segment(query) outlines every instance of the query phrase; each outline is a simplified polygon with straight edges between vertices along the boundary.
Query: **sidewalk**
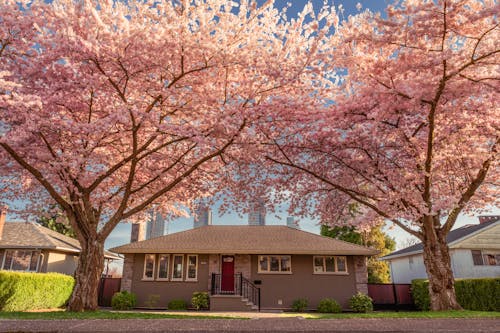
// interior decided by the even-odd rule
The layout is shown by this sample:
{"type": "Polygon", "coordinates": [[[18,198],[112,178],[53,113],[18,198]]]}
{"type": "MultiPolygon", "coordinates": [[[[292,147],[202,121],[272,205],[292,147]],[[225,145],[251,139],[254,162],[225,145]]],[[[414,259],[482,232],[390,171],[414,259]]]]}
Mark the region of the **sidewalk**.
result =
{"type": "Polygon", "coordinates": [[[347,332],[351,333],[362,332],[386,332],[425,333],[431,332],[442,333],[500,333],[500,319],[483,318],[479,319],[406,319],[400,318],[354,319],[331,319],[311,320],[296,318],[253,318],[255,319],[243,320],[233,319],[229,320],[221,319],[137,319],[115,320],[102,319],[86,320],[0,320],[0,332],[100,332],[104,333],[155,332],[290,332],[347,332]]]}

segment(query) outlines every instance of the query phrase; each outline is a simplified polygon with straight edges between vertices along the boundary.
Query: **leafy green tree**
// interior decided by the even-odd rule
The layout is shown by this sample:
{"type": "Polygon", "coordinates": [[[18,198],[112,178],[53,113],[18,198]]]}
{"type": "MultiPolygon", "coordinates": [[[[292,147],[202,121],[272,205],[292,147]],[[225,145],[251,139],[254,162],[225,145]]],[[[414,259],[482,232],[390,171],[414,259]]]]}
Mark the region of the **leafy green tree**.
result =
{"type": "Polygon", "coordinates": [[[381,257],[395,250],[396,244],[395,240],[386,234],[381,230],[381,226],[375,227],[368,231],[364,232],[356,231],[354,227],[350,226],[341,226],[331,227],[323,225],[321,228],[321,235],[334,238],[355,244],[362,245],[374,248],[378,250],[379,254],[368,259],[367,270],[368,268],[368,283],[386,283],[390,282],[390,275],[388,263],[377,260],[381,257]]]}
{"type": "Polygon", "coordinates": [[[59,211],[48,216],[41,216],[37,218],[36,222],[41,225],[47,228],[67,236],[74,238],[76,238],[76,234],[69,224],[69,222],[63,221],[66,218],[59,211]]]}

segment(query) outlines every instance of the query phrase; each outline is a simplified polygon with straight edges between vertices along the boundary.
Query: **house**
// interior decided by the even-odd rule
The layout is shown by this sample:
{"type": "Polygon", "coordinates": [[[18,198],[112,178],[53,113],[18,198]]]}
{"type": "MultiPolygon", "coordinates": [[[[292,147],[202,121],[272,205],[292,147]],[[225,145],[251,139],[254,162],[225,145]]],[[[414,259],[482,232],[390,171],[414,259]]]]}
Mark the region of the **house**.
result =
{"type": "MultiPolygon", "coordinates": [[[[480,224],[468,225],[450,231],[447,237],[447,242],[450,250],[451,264],[453,273],[455,278],[470,278],[493,277],[500,277],[500,216],[479,216],[480,224]]],[[[421,242],[412,246],[391,253],[381,258],[389,263],[393,283],[411,283],[412,279],[427,278],[427,274],[425,268],[423,260],[423,247],[421,242]]]]}
{"type": "Polygon", "coordinates": [[[165,307],[170,300],[182,299],[189,303],[193,292],[204,291],[210,293],[210,306],[212,310],[229,311],[260,309],[290,309],[294,300],[301,298],[307,299],[310,308],[316,308],[320,300],[326,298],[333,298],[346,308],[348,299],[359,291],[367,293],[367,277],[366,256],[377,254],[376,250],[284,226],[223,226],[209,225],[152,239],[132,243],[111,249],[111,251],[125,255],[122,282],[122,289],[136,294],[139,306],[147,305],[149,299],[156,298],[158,307],[165,307]]]}
{"type": "MultiPolygon", "coordinates": [[[[57,272],[70,275],[73,275],[76,268],[81,248],[77,239],[66,236],[35,223],[27,222],[5,222],[5,212],[0,212],[0,269],[18,271],[41,272],[57,272]]],[[[105,259],[109,260],[122,259],[115,254],[105,251],[105,259]]]]}

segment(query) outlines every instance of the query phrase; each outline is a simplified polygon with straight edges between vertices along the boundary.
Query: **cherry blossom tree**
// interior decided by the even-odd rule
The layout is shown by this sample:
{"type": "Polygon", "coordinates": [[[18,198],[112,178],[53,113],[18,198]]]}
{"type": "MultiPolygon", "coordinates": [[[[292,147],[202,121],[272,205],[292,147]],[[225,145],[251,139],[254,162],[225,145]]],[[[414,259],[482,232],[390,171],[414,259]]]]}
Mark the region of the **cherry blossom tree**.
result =
{"type": "Polygon", "coordinates": [[[339,71],[338,90],[326,111],[297,115],[295,127],[290,125],[290,119],[281,126],[281,131],[266,132],[274,151],[268,151],[267,159],[276,165],[270,182],[283,197],[289,196],[294,210],[305,213],[312,211],[326,224],[338,225],[346,216],[353,225],[374,224],[381,220],[390,221],[422,241],[424,262],[429,279],[429,290],[432,310],[461,309],[455,298],[454,282],[446,238],[460,213],[469,212],[500,203],[498,150],[500,133],[500,110],[498,105],[500,84],[500,29],[498,23],[499,4],[494,1],[456,0],[411,0],[398,2],[387,7],[387,18],[368,12],[353,16],[341,24],[332,40],[335,46],[333,56],[339,71]]]}
{"type": "Polygon", "coordinates": [[[278,11],[271,0],[259,7],[255,1],[196,0],[192,1],[89,1],[55,0],[48,3],[36,0],[26,5],[7,0],[0,4],[0,194],[4,200],[24,199],[46,207],[53,202],[63,210],[82,247],[75,275],[76,284],[67,309],[74,311],[92,310],[97,307],[97,286],[103,267],[103,243],[120,220],[141,220],[141,213],[154,205],[165,214],[177,215],[195,199],[210,194],[218,188],[217,175],[229,159],[244,155],[242,144],[252,139],[258,127],[266,124],[273,113],[282,113],[287,109],[302,109],[320,104],[315,93],[318,83],[317,73],[325,66],[322,60],[329,46],[327,33],[336,19],[335,13],[327,6],[315,14],[309,3],[294,21],[286,19],[286,8],[278,11]]]}

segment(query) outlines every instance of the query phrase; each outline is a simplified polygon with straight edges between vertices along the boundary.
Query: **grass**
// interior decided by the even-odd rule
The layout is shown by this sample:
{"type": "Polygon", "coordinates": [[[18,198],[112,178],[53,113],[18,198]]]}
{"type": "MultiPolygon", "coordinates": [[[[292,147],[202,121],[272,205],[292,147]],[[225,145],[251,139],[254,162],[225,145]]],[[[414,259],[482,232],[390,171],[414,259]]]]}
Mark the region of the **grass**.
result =
{"type": "Polygon", "coordinates": [[[500,318],[500,312],[474,311],[465,310],[461,311],[439,311],[435,312],[429,311],[396,312],[388,311],[379,311],[368,313],[346,313],[330,314],[308,313],[304,313],[303,317],[307,319],[344,319],[367,318],[423,318],[427,319],[432,318],[500,318]]]}
{"type": "Polygon", "coordinates": [[[132,312],[99,311],[79,312],[54,311],[40,312],[0,312],[0,319],[23,319],[27,320],[40,319],[50,320],[73,319],[245,319],[247,318],[215,315],[186,314],[164,313],[132,312]]]}
{"type": "MultiPolygon", "coordinates": [[[[224,315],[220,313],[211,313],[200,314],[196,312],[188,313],[184,312],[180,313],[171,312],[165,313],[142,312],[102,311],[75,313],[74,312],[58,311],[24,312],[0,312],[0,319],[10,319],[23,320],[36,319],[53,320],[76,319],[248,319],[243,312],[241,315],[224,315]]],[[[368,313],[347,313],[327,314],[304,312],[306,313],[286,313],[276,314],[276,317],[286,318],[287,317],[302,317],[306,319],[351,319],[374,318],[420,318],[424,319],[433,318],[500,318],[500,312],[471,311],[465,310],[464,311],[420,312],[421,311],[407,312],[379,311],[368,313]]]]}

